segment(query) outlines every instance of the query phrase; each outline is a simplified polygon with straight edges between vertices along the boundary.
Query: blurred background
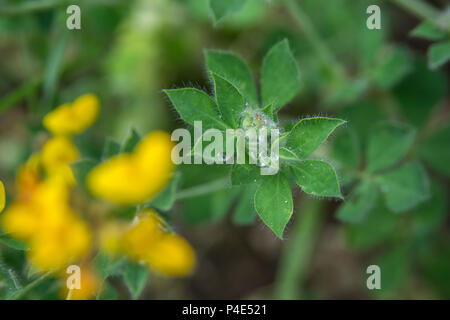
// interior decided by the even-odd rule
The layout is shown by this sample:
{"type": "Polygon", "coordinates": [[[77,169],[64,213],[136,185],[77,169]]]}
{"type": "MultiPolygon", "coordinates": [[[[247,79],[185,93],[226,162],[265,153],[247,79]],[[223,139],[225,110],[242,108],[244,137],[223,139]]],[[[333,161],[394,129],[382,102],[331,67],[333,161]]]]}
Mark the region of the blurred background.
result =
{"type": "MultiPolygon", "coordinates": [[[[75,140],[84,157],[100,157],[107,136],[122,143],[132,128],[141,134],[157,129],[171,131],[184,125],[162,92],[165,88],[196,87],[212,93],[204,62],[204,48],[234,51],[247,61],[258,86],[262,59],[271,46],[284,38],[288,39],[301,71],[302,89],[300,95],[280,112],[280,118],[286,129],[306,115],[329,115],[349,120],[348,125],[334,136],[318,151],[337,167],[345,196],[350,195],[356,183],[352,171],[364,168],[364,150],[370,128],[377,120],[388,119],[411,124],[419,131],[408,157],[424,164],[430,179],[432,197],[406,213],[396,214],[377,207],[367,220],[358,224],[339,221],[335,215],[342,202],[305,196],[298,187],[294,192],[294,214],[282,242],[257,219],[242,218],[242,212],[252,212],[252,202],[243,200],[242,190],[218,188],[198,197],[182,191],[226,177],[225,166],[181,166],[180,194],[173,208],[164,214],[178,232],[192,244],[198,257],[196,273],[185,279],[170,279],[151,275],[141,299],[236,299],[259,298],[347,299],[450,299],[450,227],[448,211],[450,148],[449,64],[431,70],[427,57],[433,38],[414,37],[411,33],[425,18],[397,3],[402,1],[309,0],[293,1],[248,0],[243,8],[217,24],[213,22],[207,0],[92,0],[88,1],[2,0],[0,4],[0,178],[5,184],[7,195],[14,193],[14,178],[17,169],[48,136],[41,126],[42,116],[53,108],[86,93],[95,93],[101,100],[101,116],[94,126],[75,140]],[[382,289],[370,291],[366,286],[366,267],[375,263],[382,267],[382,289]],[[366,7],[375,3],[381,7],[382,29],[368,31],[366,7]],[[68,30],[66,9],[72,3],[81,7],[81,30],[68,30]],[[353,162],[345,158],[347,144],[351,139],[362,152],[353,162]]],[[[14,269],[20,281],[27,282],[23,253],[0,243],[1,265],[14,269]]],[[[109,298],[130,298],[118,275],[109,280],[112,290],[109,298]]],[[[28,298],[56,298],[58,292],[50,281],[28,298]]],[[[424,1],[443,13],[448,1],[424,1]]]]}

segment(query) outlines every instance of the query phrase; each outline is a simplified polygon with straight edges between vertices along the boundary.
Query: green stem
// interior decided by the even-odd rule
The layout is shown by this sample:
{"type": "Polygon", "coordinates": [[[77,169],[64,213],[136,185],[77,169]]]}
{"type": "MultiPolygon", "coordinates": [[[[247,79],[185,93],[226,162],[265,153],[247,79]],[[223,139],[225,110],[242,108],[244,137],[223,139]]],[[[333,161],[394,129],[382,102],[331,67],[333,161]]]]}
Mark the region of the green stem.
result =
{"type": "Polygon", "coordinates": [[[280,260],[280,264],[275,284],[274,295],[274,299],[298,299],[302,297],[301,288],[307,275],[308,265],[311,255],[313,246],[315,242],[323,217],[322,207],[324,201],[308,198],[304,196],[300,204],[300,209],[291,231],[289,235],[289,239],[285,247],[280,260]]]}
{"type": "Polygon", "coordinates": [[[229,177],[225,177],[217,180],[193,187],[183,190],[182,190],[177,194],[176,198],[177,200],[194,197],[199,196],[228,188],[229,186],[229,177]]]}
{"type": "Polygon", "coordinates": [[[399,6],[403,8],[418,17],[433,22],[438,18],[439,14],[439,10],[435,8],[431,5],[421,0],[391,0],[399,6]]]}
{"type": "Polygon", "coordinates": [[[25,83],[1,99],[0,100],[0,113],[5,111],[26,98],[30,95],[37,91],[42,81],[41,79],[34,79],[25,83]]]}
{"type": "Polygon", "coordinates": [[[309,17],[302,9],[298,4],[296,0],[283,0],[290,12],[294,17],[296,22],[303,32],[315,51],[322,62],[335,76],[340,77],[345,76],[344,69],[340,64],[332,52],[321,38],[314,26],[314,25],[309,17]]]}
{"type": "Polygon", "coordinates": [[[18,300],[20,299],[26,294],[32,290],[37,287],[47,279],[51,274],[50,272],[45,274],[44,274],[24,287],[24,288],[18,291],[17,291],[10,296],[9,295],[8,300],[18,300]]]}
{"type": "MultiPolygon", "coordinates": [[[[82,5],[88,2],[87,1],[83,1],[76,3],[74,1],[64,0],[43,0],[39,1],[26,2],[18,5],[0,5],[0,16],[12,16],[17,15],[28,14],[41,11],[50,10],[61,7],[67,7],[72,4],[82,5]]],[[[89,1],[89,4],[102,5],[110,6],[123,5],[127,4],[127,2],[122,0],[97,0],[95,1],[89,1]]]]}

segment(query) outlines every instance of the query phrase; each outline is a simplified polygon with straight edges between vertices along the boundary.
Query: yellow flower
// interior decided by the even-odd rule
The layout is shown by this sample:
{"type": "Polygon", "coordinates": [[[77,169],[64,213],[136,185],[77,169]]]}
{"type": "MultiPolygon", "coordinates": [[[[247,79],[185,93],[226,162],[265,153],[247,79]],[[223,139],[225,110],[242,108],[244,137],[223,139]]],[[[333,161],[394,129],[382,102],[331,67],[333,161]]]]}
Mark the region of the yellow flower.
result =
{"type": "Polygon", "coordinates": [[[136,262],[143,261],[152,269],[161,274],[169,276],[184,276],[191,273],[195,264],[195,255],[193,249],[186,240],[179,236],[168,232],[164,229],[160,219],[154,211],[149,209],[144,212],[139,220],[129,231],[125,233],[122,239],[125,253],[136,262]]]}
{"type": "Polygon", "coordinates": [[[69,164],[75,161],[79,158],[79,154],[78,150],[69,138],[62,136],[58,136],[50,139],[43,146],[41,154],[41,162],[48,175],[60,175],[70,185],[74,185],[76,182],[69,164]]]}
{"type": "Polygon", "coordinates": [[[43,120],[43,124],[45,128],[55,135],[70,135],[80,133],[90,126],[91,126],[98,116],[100,103],[98,98],[92,94],[87,94],[78,98],[71,104],[64,104],[58,107],[46,115],[43,120]]]}
{"type": "Polygon", "coordinates": [[[87,178],[87,184],[92,193],[98,197],[106,199],[119,204],[134,204],[141,203],[153,197],[164,188],[170,179],[174,168],[174,164],[171,160],[171,152],[173,144],[168,133],[160,131],[156,131],[147,135],[136,147],[133,153],[129,154],[122,154],[111,158],[98,166],[91,171],[87,178]]]}
{"type": "Polygon", "coordinates": [[[69,300],[87,300],[93,298],[97,293],[100,288],[100,282],[97,276],[90,267],[81,267],[80,272],[80,289],[75,288],[70,291],[67,287],[67,282],[66,284],[67,279],[63,280],[61,285],[62,289],[61,296],[69,300]]]}
{"type": "Polygon", "coordinates": [[[195,255],[193,249],[185,239],[175,234],[166,234],[165,236],[147,251],[143,259],[151,268],[157,272],[165,275],[174,277],[179,276],[184,276],[190,274],[193,270],[195,263],[195,255]]]}
{"type": "Polygon", "coordinates": [[[160,240],[164,234],[159,220],[156,213],[152,210],[146,210],[147,215],[143,216],[132,228],[125,233],[122,239],[124,250],[130,258],[136,261],[143,260],[146,254],[156,242],[160,240]]]}
{"type": "Polygon", "coordinates": [[[19,168],[16,181],[16,186],[19,199],[28,199],[34,191],[38,185],[40,181],[40,156],[36,154],[33,154],[24,165],[19,168]]]}
{"type": "Polygon", "coordinates": [[[3,211],[3,210],[5,206],[5,200],[6,196],[5,195],[5,189],[3,184],[1,180],[0,183],[0,212],[3,211]]]}
{"type": "Polygon", "coordinates": [[[12,233],[16,238],[24,240],[29,244],[30,250],[26,253],[33,264],[42,270],[49,271],[63,267],[72,261],[79,258],[88,253],[91,240],[91,236],[87,227],[77,216],[69,206],[69,191],[67,185],[58,177],[45,179],[39,184],[27,199],[19,199],[12,204],[1,217],[1,221],[4,231],[12,233]]]}

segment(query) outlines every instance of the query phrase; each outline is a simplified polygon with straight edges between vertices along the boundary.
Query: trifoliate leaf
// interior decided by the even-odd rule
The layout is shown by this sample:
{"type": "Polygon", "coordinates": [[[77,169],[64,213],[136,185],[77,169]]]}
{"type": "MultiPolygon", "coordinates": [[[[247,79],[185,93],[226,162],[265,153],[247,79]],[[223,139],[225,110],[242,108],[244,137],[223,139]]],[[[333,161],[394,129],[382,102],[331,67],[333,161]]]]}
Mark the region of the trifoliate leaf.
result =
{"type": "Polygon", "coordinates": [[[413,162],[414,163],[409,163],[399,168],[382,175],[378,176],[376,180],[380,187],[386,203],[387,207],[391,210],[397,213],[409,210],[430,197],[429,179],[423,167],[419,163],[413,162]]]}
{"type": "Polygon", "coordinates": [[[375,172],[389,167],[397,163],[407,152],[413,143],[415,135],[415,130],[410,126],[398,123],[384,122],[375,125],[369,138],[367,156],[367,170],[370,172],[375,172]]]}
{"type": "Polygon", "coordinates": [[[358,184],[343,204],[339,208],[337,212],[337,217],[340,221],[352,223],[358,223],[364,220],[367,216],[370,211],[374,206],[376,202],[377,198],[377,186],[371,181],[363,181],[359,184],[358,184]]]}

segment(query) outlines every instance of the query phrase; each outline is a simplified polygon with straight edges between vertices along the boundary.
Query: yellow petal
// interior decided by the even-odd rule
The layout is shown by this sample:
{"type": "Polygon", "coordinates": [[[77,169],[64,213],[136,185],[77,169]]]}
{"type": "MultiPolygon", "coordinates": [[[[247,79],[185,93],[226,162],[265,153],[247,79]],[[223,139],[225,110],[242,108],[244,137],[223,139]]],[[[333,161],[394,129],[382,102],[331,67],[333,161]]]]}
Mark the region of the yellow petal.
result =
{"type": "Polygon", "coordinates": [[[0,182],[0,212],[3,211],[3,210],[5,206],[6,197],[5,194],[5,189],[3,184],[1,180],[0,182]]]}
{"type": "Polygon", "coordinates": [[[75,288],[70,291],[67,287],[67,278],[63,278],[62,285],[62,298],[66,298],[70,300],[87,300],[93,298],[97,293],[100,288],[100,280],[90,267],[80,267],[80,289],[75,288]]]}
{"type": "Polygon", "coordinates": [[[75,100],[73,104],[64,104],[58,107],[46,115],[43,120],[44,127],[55,135],[70,135],[80,133],[93,124],[97,117],[99,112],[99,106],[100,104],[98,98],[92,94],[88,94],[82,96],[75,100]]]}
{"type": "Polygon", "coordinates": [[[87,184],[92,193],[98,197],[106,199],[119,204],[134,204],[141,203],[150,199],[163,189],[169,181],[175,166],[171,160],[171,151],[173,144],[168,133],[158,131],[150,134],[141,141],[132,154],[122,154],[111,158],[98,166],[91,171],[87,178],[87,184]]]}
{"type": "Polygon", "coordinates": [[[195,263],[195,255],[193,249],[185,239],[175,234],[166,234],[162,239],[150,248],[148,250],[143,260],[146,261],[151,268],[160,273],[169,276],[184,276],[190,274],[193,270],[195,263]]]}

